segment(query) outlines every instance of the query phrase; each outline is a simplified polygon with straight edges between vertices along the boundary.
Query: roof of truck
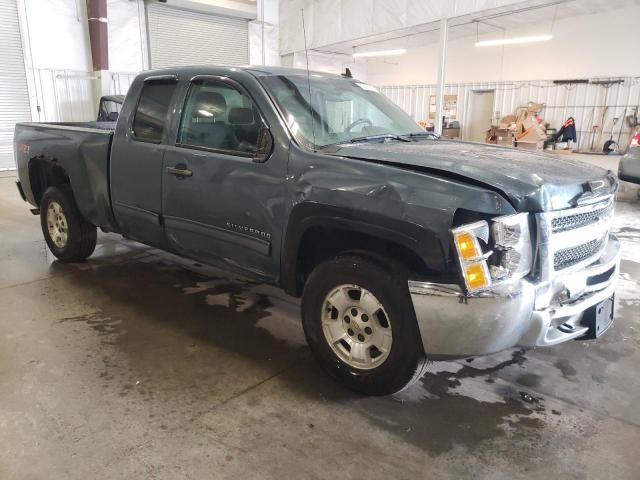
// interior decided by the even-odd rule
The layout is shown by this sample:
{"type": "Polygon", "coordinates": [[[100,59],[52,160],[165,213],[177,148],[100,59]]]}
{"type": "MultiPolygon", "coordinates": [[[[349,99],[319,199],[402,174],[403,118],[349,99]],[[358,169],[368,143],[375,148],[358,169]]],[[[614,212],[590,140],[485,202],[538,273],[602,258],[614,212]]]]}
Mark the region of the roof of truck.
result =
{"type": "MultiPolygon", "coordinates": [[[[223,74],[238,71],[245,71],[257,76],[268,75],[306,75],[308,70],[299,68],[272,66],[260,66],[248,65],[236,66],[214,65],[195,65],[191,66],[176,66],[142,72],[145,77],[160,75],[179,75],[180,73],[191,74],[197,73],[202,74],[223,74]]],[[[321,75],[326,77],[345,78],[343,75],[317,71],[309,71],[310,74],[317,75],[321,75]]]]}

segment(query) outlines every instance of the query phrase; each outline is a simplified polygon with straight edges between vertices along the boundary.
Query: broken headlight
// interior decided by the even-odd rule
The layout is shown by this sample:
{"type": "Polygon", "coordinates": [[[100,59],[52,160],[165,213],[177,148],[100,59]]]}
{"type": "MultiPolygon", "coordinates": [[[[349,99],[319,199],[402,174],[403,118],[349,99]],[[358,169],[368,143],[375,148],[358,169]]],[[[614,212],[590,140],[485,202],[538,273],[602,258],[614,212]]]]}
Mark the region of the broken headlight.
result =
{"type": "Polygon", "coordinates": [[[533,250],[529,226],[529,216],[525,213],[499,217],[492,219],[491,224],[492,241],[495,255],[494,263],[491,267],[492,278],[498,279],[519,279],[525,276],[531,271],[533,258],[533,250]]]}

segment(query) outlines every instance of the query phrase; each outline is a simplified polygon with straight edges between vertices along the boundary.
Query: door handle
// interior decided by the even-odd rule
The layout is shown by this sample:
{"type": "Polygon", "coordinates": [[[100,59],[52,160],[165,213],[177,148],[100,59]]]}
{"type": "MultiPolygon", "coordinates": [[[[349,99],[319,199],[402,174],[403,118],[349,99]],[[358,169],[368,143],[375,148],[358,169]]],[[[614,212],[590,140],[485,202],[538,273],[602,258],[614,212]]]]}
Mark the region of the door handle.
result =
{"type": "Polygon", "coordinates": [[[166,170],[169,174],[180,177],[191,177],[193,174],[192,170],[188,169],[186,165],[182,163],[180,163],[172,167],[167,167],[166,170]]]}

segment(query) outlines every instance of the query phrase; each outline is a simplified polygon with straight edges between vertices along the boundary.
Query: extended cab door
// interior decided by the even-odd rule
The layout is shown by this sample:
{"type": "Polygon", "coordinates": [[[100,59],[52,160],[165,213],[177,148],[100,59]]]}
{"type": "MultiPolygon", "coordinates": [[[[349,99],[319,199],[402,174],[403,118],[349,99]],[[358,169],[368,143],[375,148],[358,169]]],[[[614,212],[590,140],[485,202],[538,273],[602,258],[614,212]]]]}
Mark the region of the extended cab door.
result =
{"type": "Polygon", "coordinates": [[[176,127],[176,143],[165,151],[162,214],[167,238],[171,248],[182,254],[202,261],[249,273],[266,280],[275,280],[279,273],[280,252],[284,214],[286,165],[289,151],[281,145],[274,145],[264,116],[255,100],[241,84],[227,77],[201,76],[193,79],[188,88],[182,110],[180,123],[176,127]]]}
{"type": "Polygon", "coordinates": [[[177,85],[177,77],[173,76],[147,77],[143,82],[133,85],[128,95],[135,99],[122,114],[123,118],[118,123],[111,153],[110,177],[111,197],[114,213],[122,234],[146,244],[163,247],[165,243],[164,232],[160,217],[162,201],[163,157],[166,146],[163,142],[170,124],[170,110],[177,85]]]}

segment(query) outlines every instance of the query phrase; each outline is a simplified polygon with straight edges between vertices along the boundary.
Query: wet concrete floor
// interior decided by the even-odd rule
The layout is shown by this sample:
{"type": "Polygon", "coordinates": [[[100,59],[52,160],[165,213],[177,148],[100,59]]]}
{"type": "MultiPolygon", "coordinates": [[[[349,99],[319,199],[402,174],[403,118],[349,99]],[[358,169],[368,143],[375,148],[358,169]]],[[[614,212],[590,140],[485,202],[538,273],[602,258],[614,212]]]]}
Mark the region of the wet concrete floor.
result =
{"type": "Polygon", "coordinates": [[[289,479],[348,478],[624,479],[640,479],[640,252],[640,204],[618,204],[616,226],[626,250],[617,296],[617,319],[610,332],[595,342],[576,341],[554,348],[531,351],[511,350],[494,356],[434,364],[424,379],[412,388],[395,397],[369,398],[350,393],[325,376],[311,358],[298,319],[299,303],[277,289],[256,284],[111,235],[100,235],[97,251],[85,264],[67,265],[54,261],[41,236],[39,220],[17,196],[12,178],[0,178],[0,479],[175,478],[289,479]]]}

